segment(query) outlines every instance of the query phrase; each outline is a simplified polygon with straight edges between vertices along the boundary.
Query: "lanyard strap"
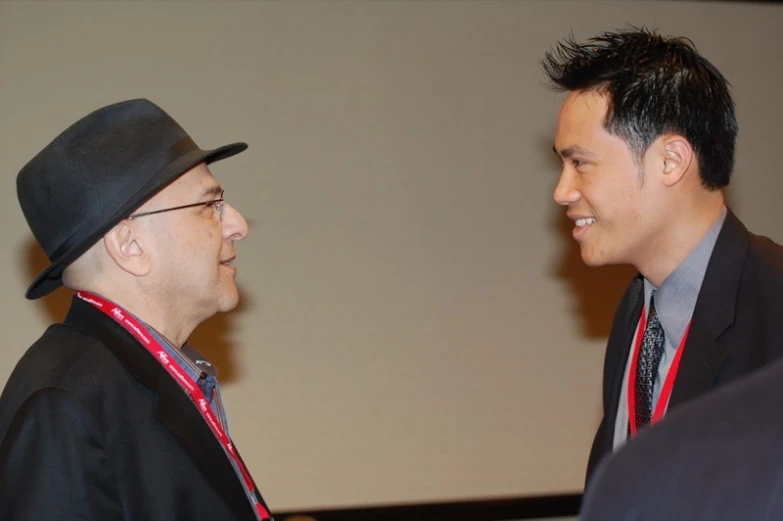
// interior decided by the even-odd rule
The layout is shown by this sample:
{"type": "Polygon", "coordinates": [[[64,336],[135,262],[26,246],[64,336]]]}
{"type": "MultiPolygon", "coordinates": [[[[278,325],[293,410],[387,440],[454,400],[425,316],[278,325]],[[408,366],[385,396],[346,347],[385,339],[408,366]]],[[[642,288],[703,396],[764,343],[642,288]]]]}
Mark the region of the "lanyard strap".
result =
{"type": "MultiPolygon", "coordinates": [[[[189,396],[220,443],[233,460],[240,471],[250,494],[256,497],[255,484],[235,450],[231,441],[228,437],[210,408],[206,399],[200,388],[189,378],[175,359],[174,361],[152,334],[129,313],[118,306],[94,294],[86,292],[76,292],[78,297],[110,317],[138,340],[159,362],[189,396]]],[[[258,499],[254,504],[261,521],[271,519],[270,515],[258,499]]]]}
{"type": "MultiPolygon", "coordinates": [[[[636,436],[636,421],[635,386],[637,371],[638,359],[640,355],[640,350],[647,319],[644,305],[643,307],[636,334],[636,340],[629,373],[627,393],[628,399],[628,414],[631,437],[636,436]]],[[[671,395],[692,321],[689,321],[686,327],[682,338],[664,382],[662,389],[651,420],[651,424],[657,423],[663,416],[671,395]]]]}

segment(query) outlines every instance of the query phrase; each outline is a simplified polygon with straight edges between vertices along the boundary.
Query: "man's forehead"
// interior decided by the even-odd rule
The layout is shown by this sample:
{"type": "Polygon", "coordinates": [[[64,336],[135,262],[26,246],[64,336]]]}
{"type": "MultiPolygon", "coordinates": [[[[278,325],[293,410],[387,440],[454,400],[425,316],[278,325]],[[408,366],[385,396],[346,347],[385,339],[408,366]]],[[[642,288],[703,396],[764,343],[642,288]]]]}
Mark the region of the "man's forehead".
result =
{"type": "Polygon", "coordinates": [[[206,188],[219,185],[216,179],[213,175],[208,167],[204,162],[183,173],[168,186],[163,190],[174,189],[184,190],[191,193],[195,190],[200,191],[206,188]]]}
{"type": "Polygon", "coordinates": [[[565,117],[575,117],[585,119],[598,120],[603,121],[605,117],[608,107],[608,100],[606,95],[594,90],[589,91],[571,91],[565,98],[561,108],[560,116],[561,120],[565,117]]]}
{"type": "Polygon", "coordinates": [[[158,192],[141,207],[144,208],[151,203],[162,201],[174,201],[179,202],[186,199],[191,203],[190,199],[195,199],[209,195],[219,195],[222,189],[218,181],[212,174],[208,167],[205,163],[200,163],[174,180],[168,185],[158,192]]]}
{"type": "Polygon", "coordinates": [[[555,146],[558,150],[574,146],[579,146],[581,141],[594,137],[596,133],[605,134],[604,122],[607,109],[606,97],[594,91],[589,92],[572,92],[567,96],[562,105],[558,121],[558,125],[555,137],[555,146]]]}

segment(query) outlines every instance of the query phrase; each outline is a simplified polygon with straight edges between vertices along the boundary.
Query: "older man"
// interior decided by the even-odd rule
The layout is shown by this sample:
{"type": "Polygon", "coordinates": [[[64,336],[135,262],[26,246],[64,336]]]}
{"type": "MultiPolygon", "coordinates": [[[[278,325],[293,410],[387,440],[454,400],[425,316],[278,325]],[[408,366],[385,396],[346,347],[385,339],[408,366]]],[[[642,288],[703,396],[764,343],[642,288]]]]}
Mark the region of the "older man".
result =
{"type": "Polygon", "coordinates": [[[29,226],[52,263],[29,286],[27,298],[40,298],[63,284],[76,292],[65,322],[51,326],[20,360],[0,397],[0,520],[148,520],[181,519],[210,521],[270,519],[269,512],[229,436],[216,377],[211,365],[186,343],[193,330],[212,315],[232,310],[238,303],[234,245],[248,235],[247,223],[238,211],[224,202],[223,191],[207,165],[246,150],[244,142],[203,151],[167,113],[149,101],[141,99],[112,104],[89,114],[61,133],[23,168],[17,178],[18,197],[29,226]]]}

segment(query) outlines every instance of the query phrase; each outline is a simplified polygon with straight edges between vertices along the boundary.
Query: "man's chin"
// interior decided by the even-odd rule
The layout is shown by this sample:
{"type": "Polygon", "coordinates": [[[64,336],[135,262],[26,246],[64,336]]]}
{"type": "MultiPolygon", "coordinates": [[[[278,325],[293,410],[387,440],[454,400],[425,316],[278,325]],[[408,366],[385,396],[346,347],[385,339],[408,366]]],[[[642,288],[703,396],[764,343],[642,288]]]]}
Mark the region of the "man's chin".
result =
{"type": "Polygon", "coordinates": [[[238,307],[240,299],[238,290],[235,286],[229,290],[224,291],[219,300],[218,305],[218,313],[224,313],[232,311],[238,307]]]}
{"type": "Polygon", "coordinates": [[[602,257],[597,255],[593,252],[586,248],[581,248],[581,257],[585,265],[592,267],[600,267],[609,264],[606,259],[602,257]]]}
{"type": "Polygon", "coordinates": [[[626,265],[631,263],[629,261],[616,257],[610,257],[606,255],[597,255],[592,252],[582,250],[581,257],[586,266],[593,268],[608,266],[626,265]]]}

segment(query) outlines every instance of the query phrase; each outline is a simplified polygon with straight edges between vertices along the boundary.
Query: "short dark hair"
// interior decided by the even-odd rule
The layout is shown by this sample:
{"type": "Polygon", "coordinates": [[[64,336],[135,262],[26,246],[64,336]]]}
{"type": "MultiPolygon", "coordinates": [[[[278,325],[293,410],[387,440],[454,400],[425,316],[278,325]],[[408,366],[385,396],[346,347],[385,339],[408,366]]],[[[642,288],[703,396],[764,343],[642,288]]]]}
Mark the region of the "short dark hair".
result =
{"type": "Polygon", "coordinates": [[[571,36],[546,53],[541,65],[554,89],[560,91],[595,91],[606,96],[608,108],[604,124],[607,131],[624,139],[639,163],[652,142],[665,133],[679,133],[689,141],[697,156],[702,183],[707,189],[714,190],[728,185],[733,168],[738,127],[729,82],[711,63],[698,53],[692,41],[683,37],[663,37],[644,28],[633,28],[618,32],[605,32],[580,44],[571,36]]]}

